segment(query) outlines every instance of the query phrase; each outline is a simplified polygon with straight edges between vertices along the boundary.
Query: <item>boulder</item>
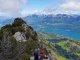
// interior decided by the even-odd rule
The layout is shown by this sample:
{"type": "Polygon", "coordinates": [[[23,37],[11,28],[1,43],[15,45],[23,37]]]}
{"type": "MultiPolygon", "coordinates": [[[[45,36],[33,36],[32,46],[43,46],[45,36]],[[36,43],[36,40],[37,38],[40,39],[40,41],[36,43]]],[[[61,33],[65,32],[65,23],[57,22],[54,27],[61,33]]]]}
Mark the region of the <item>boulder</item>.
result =
{"type": "Polygon", "coordinates": [[[17,32],[12,36],[18,41],[27,41],[26,38],[25,34],[22,32],[17,32]]]}

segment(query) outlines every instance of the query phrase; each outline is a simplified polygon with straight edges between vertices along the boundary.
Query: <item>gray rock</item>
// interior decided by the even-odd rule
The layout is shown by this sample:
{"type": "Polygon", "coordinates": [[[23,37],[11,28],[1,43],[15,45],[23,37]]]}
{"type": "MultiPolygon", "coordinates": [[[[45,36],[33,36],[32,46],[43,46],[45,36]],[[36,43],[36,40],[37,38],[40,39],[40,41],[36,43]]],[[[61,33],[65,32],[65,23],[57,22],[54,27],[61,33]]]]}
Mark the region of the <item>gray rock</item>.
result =
{"type": "Polygon", "coordinates": [[[15,55],[12,50],[13,46],[10,41],[10,38],[8,33],[6,32],[4,32],[3,35],[1,43],[1,48],[2,52],[0,54],[1,59],[0,57],[0,59],[3,60],[9,60],[10,57],[10,60],[13,60],[14,55],[15,55]]]}
{"type": "Polygon", "coordinates": [[[26,37],[24,33],[22,32],[17,32],[13,35],[14,37],[17,41],[26,41],[26,37]]]}

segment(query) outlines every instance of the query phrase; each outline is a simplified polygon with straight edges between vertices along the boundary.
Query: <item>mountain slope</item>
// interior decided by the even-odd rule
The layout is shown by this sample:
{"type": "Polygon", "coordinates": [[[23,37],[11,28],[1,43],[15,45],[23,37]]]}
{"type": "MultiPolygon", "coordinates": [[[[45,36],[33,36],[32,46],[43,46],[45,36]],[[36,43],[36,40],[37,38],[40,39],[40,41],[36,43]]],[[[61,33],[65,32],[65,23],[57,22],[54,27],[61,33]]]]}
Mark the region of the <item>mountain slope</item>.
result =
{"type": "Polygon", "coordinates": [[[71,40],[67,38],[64,38],[64,37],[53,34],[48,33],[44,31],[40,31],[39,33],[38,31],[38,36],[40,40],[42,40],[45,45],[49,47],[47,48],[51,48],[49,49],[55,53],[53,53],[56,57],[57,58],[59,59],[57,60],[80,60],[80,41],[71,40]],[[47,37],[46,38],[46,36],[47,36],[47,37]]]}
{"type": "Polygon", "coordinates": [[[0,59],[3,60],[30,60],[30,58],[32,51],[36,48],[38,48],[37,40],[38,42],[37,34],[33,29],[31,26],[27,25],[27,23],[23,20],[20,18],[16,18],[12,24],[8,24],[4,26],[0,29],[0,59]]]}

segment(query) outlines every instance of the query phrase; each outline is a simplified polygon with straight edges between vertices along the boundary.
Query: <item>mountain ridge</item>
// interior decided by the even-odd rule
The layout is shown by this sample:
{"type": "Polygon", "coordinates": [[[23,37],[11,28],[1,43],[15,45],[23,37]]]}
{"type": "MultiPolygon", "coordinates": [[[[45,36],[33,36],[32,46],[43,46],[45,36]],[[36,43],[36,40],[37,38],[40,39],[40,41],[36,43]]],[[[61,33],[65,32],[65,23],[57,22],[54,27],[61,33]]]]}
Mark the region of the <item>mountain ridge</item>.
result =
{"type": "Polygon", "coordinates": [[[3,60],[18,60],[16,59],[21,60],[30,60],[30,57],[33,49],[34,50],[36,48],[38,48],[38,43],[37,42],[38,40],[36,31],[34,31],[32,27],[28,25],[27,24],[24,20],[20,18],[16,18],[12,24],[8,24],[4,26],[0,29],[0,59],[3,60]]]}

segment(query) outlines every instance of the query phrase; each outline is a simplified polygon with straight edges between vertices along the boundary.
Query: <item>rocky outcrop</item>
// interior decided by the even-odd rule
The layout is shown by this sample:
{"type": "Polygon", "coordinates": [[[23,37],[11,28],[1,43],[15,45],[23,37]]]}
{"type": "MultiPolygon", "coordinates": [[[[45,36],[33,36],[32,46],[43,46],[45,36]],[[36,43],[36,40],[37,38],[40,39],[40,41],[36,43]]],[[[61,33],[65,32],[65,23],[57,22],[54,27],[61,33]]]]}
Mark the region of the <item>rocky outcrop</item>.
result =
{"type": "Polygon", "coordinates": [[[17,32],[13,35],[14,37],[17,41],[27,41],[26,38],[25,34],[22,32],[17,32]]]}
{"type": "Polygon", "coordinates": [[[37,43],[37,34],[32,28],[32,27],[27,25],[25,21],[24,21],[20,18],[16,18],[12,24],[9,24],[2,27],[0,31],[1,35],[0,33],[0,60],[25,60],[26,57],[26,60],[29,60],[29,55],[30,57],[31,50],[38,46],[37,43]]]}

